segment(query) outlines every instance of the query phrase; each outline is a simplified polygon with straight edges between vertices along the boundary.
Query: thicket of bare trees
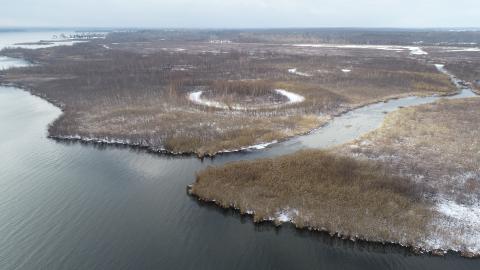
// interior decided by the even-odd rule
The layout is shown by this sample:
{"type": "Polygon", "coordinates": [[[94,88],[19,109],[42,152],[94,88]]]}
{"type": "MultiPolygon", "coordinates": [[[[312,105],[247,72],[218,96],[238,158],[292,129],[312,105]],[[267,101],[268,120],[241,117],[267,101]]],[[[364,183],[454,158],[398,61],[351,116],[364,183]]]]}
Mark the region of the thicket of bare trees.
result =
{"type": "Polygon", "coordinates": [[[473,43],[480,44],[480,31],[460,31],[438,30],[434,31],[430,30],[386,29],[365,29],[325,28],[323,29],[285,29],[255,30],[175,30],[177,31],[165,30],[139,31],[126,33],[122,32],[113,33],[107,39],[112,42],[151,42],[161,40],[172,40],[180,42],[200,42],[222,40],[244,43],[323,43],[350,44],[375,44],[398,45],[456,45],[469,46],[473,43]]]}
{"type": "Polygon", "coordinates": [[[337,113],[351,106],[395,96],[413,93],[448,92],[453,89],[445,76],[438,74],[434,67],[420,63],[414,59],[370,53],[369,57],[344,54],[303,53],[286,51],[283,46],[257,47],[237,45],[233,49],[220,51],[182,50],[162,50],[162,39],[177,35],[178,42],[166,41],[172,48],[186,46],[190,48],[216,46],[197,41],[208,35],[208,31],[167,33],[161,32],[117,33],[108,36],[106,40],[94,40],[88,43],[35,50],[15,49],[4,50],[2,54],[14,57],[21,57],[37,64],[30,67],[0,72],[2,82],[15,83],[51,100],[64,108],[65,114],[50,127],[51,135],[102,138],[113,138],[153,147],[167,146],[171,151],[189,151],[209,153],[289,136],[307,131],[322,122],[313,115],[337,113]],[[188,93],[200,89],[210,98],[227,98],[253,102],[268,100],[275,102],[282,98],[273,94],[276,88],[286,89],[306,97],[305,102],[274,109],[268,108],[235,113],[193,104],[186,98],[188,93]],[[288,72],[293,67],[304,73],[288,72]],[[343,68],[353,69],[349,74],[342,72],[343,68]],[[104,48],[105,42],[111,49],[104,48]]]}
{"type": "Polygon", "coordinates": [[[471,61],[462,61],[452,62],[446,65],[446,68],[461,79],[471,83],[475,90],[480,91],[480,57],[474,60],[472,58],[468,59],[471,61]]]}

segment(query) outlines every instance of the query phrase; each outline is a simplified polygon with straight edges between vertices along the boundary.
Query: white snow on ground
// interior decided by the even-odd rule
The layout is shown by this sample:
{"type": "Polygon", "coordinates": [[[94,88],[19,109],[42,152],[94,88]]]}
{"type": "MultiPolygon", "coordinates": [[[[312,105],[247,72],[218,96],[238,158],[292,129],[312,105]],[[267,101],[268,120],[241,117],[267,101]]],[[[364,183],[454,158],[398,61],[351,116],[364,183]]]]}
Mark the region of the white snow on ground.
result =
{"type": "Polygon", "coordinates": [[[222,103],[216,101],[212,101],[200,98],[203,92],[204,91],[197,91],[189,94],[189,100],[196,104],[222,109],[228,109],[230,108],[226,105],[222,103]]]}
{"type": "Polygon", "coordinates": [[[250,149],[259,150],[267,148],[269,146],[278,142],[279,141],[275,140],[274,141],[266,143],[259,144],[250,146],[248,147],[242,148],[242,150],[246,150],[250,149]]]}
{"type": "Polygon", "coordinates": [[[216,44],[229,44],[233,42],[230,40],[210,40],[209,43],[216,44]]]}
{"type": "Polygon", "coordinates": [[[172,67],[172,71],[185,71],[190,70],[195,68],[194,66],[190,65],[175,65],[172,67]]]}
{"type": "Polygon", "coordinates": [[[301,76],[307,77],[311,77],[312,75],[307,73],[301,72],[298,71],[297,68],[291,68],[293,69],[289,69],[288,72],[294,74],[301,76]]]}
{"type": "Polygon", "coordinates": [[[108,49],[112,49],[107,45],[102,45],[103,48],[108,49]]]}
{"type": "MultiPolygon", "coordinates": [[[[201,97],[204,91],[197,91],[189,94],[188,99],[194,103],[200,105],[211,107],[222,109],[241,110],[247,110],[255,107],[250,108],[242,106],[237,105],[229,106],[225,104],[220,102],[203,99],[201,97]]],[[[275,92],[288,98],[289,102],[281,104],[274,106],[279,106],[287,104],[291,104],[303,102],[306,99],[302,96],[282,89],[276,89],[275,92]]]]}
{"type": "MultiPolygon", "coordinates": [[[[437,210],[441,213],[458,220],[462,221],[470,226],[475,226],[480,228],[480,205],[476,204],[469,206],[458,204],[455,202],[446,200],[442,200],[437,206],[437,210]]],[[[480,237],[478,240],[480,245],[480,237]]]]}
{"type": "Polygon", "coordinates": [[[423,48],[418,47],[404,47],[410,50],[410,54],[415,55],[426,55],[429,54],[422,49],[423,48]]]}
{"type": "Polygon", "coordinates": [[[457,185],[464,185],[468,180],[475,179],[480,179],[480,170],[478,171],[465,171],[461,173],[458,173],[454,175],[450,176],[451,181],[452,181],[459,184],[457,185]]]}
{"type": "Polygon", "coordinates": [[[448,52],[480,52],[480,48],[456,48],[454,49],[445,50],[448,52]]]}
{"type": "Polygon", "coordinates": [[[258,144],[244,147],[237,149],[226,150],[219,151],[222,153],[230,153],[249,150],[261,150],[266,148],[271,145],[278,143],[277,139],[276,141],[275,139],[274,141],[263,143],[258,144]]]}
{"type": "Polygon", "coordinates": [[[301,47],[326,48],[333,48],[356,49],[375,49],[380,50],[395,51],[399,52],[409,50],[411,55],[424,55],[429,54],[420,47],[416,46],[406,46],[384,45],[364,45],[342,44],[295,44],[292,46],[301,47]]]}
{"type": "Polygon", "coordinates": [[[276,89],[275,91],[279,94],[284,96],[288,98],[289,100],[288,104],[299,103],[303,102],[306,99],[302,96],[282,89],[276,89]]]}
{"type": "Polygon", "coordinates": [[[441,199],[437,204],[435,210],[441,215],[435,218],[431,225],[431,233],[426,240],[427,249],[437,249],[472,252],[473,253],[480,254],[480,204],[476,203],[471,205],[463,205],[449,200],[441,199]]]}
{"type": "Polygon", "coordinates": [[[403,51],[404,49],[403,47],[384,45],[363,45],[343,44],[295,44],[292,46],[301,47],[324,48],[335,48],[356,49],[376,49],[380,50],[399,51],[403,51]]]}
{"type": "Polygon", "coordinates": [[[441,72],[446,72],[446,70],[444,68],[445,65],[443,64],[435,64],[435,66],[437,69],[438,70],[441,72]]]}
{"type": "Polygon", "coordinates": [[[298,217],[299,211],[296,209],[292,209],[288,207],[287,208],[277,212],[275,217],[274,220],[276,220],[282,223],[287,222],[291,222],[297,215],[298,217]]]}
{"type": "Polygon", "coordinates": [[[349,73],[352,71],[349,69],[342,69],[341,71],[345,73],[349,73]]]}

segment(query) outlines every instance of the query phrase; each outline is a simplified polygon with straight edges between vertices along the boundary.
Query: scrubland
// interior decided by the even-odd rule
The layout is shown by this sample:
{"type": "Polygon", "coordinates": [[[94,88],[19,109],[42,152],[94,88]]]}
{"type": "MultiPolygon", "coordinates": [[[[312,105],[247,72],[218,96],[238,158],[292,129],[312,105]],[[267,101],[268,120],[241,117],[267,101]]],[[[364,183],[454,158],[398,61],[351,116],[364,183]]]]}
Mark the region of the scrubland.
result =
{"type": "MultiPolygon", "coordinates": [[[[416,45],[421,37],[428,46],[449,45],[462,46],[480,41],[478,33],[410,32],[307,30],[289,31],[202,31],[179,30],[175,31],[143,31],[111,33],[105,38],[74,45],[31,50],[21,49],[5,49],[0,55],[23,58],[36,65],[0,71],[0,83],[19,86],[50,101],[63,109],[63,115],[49,126],[49,135],[54,138],[89,140],[143,146],[155,151],[167,151],[173,153],[193,153],[204,156],[286,138],[305,133],[327,122],[332,116],[369,103],[410,95],[448,95],[458,91],[446,75],[439,72],[433,64],[445,64],[448,70],[478,89],[478,55],[469,51],[458,54],[450,49],[429,47],[426,54],[413,54],[407,50],[389,50],[329,47],[296,47],[297,43],[331,43],[416,45]],[[199,91],[207,99],[229,105],[225,108],[208,107],[188,100],[189,94],[199,91]],[[304,101],[283,106],[270,106],[286,102],[285,97],[276,93],[275,89],[283,89],[303,97],[304,101]],[[234,110],[232,104],[240,104],[245,110],[234,110]]],[[[277,223],[292,221],[299,227],[326,231],[347,238],[399,243],[427,250],[458,250],[466,255],[479,254],[480,218],[480,188],[478,124],[480,102],[476,99],[466,100],[446,100],[433,104],[403,109],[388,115],[382,127],[352,143],[326,151],[308,150],[277,158],[231,163],[221,167],[210,167],[199,173],[190,191],[201,199],[214,202],[224,207],[234,207],[254,216],[255,221],[272,220],[277,223]]]]}
{"type": "MultiPolygon", "coordinates": [[[[26,59],[37,65],[0,72],[0,82],[15,84],[47,99],[62,107],[65,113],[50,126],[49,133],[54,138],[85,138],[139,145],[155,150],[195,153],[199,155],[212,155],[220,151],[238,149],[246,146],[285,138],[304,133],[325,123],[331,116],[361,105],[390,98],[408,95],[446,94],[455,91],[447,77],[423,60],[400,53],[367,50],[360,53],[346,49],[298,48],[281,44],[212,42],[213,36],[200,31],[196,34],[182,32],[174,33],[150,31],[113,33],[104,38],[68,47],[64,46],[34,50],[6,49],[1,54],[26,59]],[[250,105],[251,109],[240,111],[225,110],[193,104],[187,97],[190,92],[204,90],[204,97],[230,104],[237,103],[250,105]],[[286,98],[275,93],[274,89],[284,89],[305,97],[304,102],[279,107],[262,106],[279,102],[286,98]],[[346,68],[351,69],[349,73],[342,72],[346,68]],[[297,73],[288,72],[297,68],[297,73]]],[[[221,39],[226,39],[228,34],[222,33],[221,39]]]]}
{"type": "Polygon", "coordinates": [[[203,200],[212,201],[223,207],[236,207],[243,213],[253,214],[255,221],[272,220],[277,223],[292,221],[300,228],[307,228],[326,231],[346,238],[393,242],[411,245],[423,234],[429,221],[428,205],[423,198],[424,191],[407,178],[391,176],[387,168],[379,163],[356,160],[352,158],[336,155],[330,152],[317,150],[308,150],[277,158],[236,162],[220,167],[210,167],[199,173],[190,191],[203,200]]]}
{"type": "Polygon", "coordinates": [[[386,118],[381,128],[366,135],[342,150],[352,153],[356,156],[385,162],[393,169],[395,174],[417,179],[420,183],[458,203],[468,203],[474,201],[480,201],[479,193],[480,183],[480,132],[478,128],[480,116],[480,98],[471,98],[470,99],[444,100],[431,104],[406,108],[390,114],[386,118]]]}
{"type": "Polygon", "coordinates": [[[390,168],[392,175],[408,178],[428,190],[432,191],[428,199],[434,204],[430,210],[432,218],[424,235],[428,235],[423,245],[433,249],[456,250],[462,252],[466,256],[478,256],[480,252],[480,245],[478,240],[480,236],[479,210],[480,206],[480,130],[478,129],[480,116],[480,98],[475,98],[454,100],[442,100],[436,103],[403,109],[388,115],[382,127],[351,144],[344,147],[344,153],[357,159],[379,161],[390,168]]]}
{"type": "Polygon", "coordinates": [[[480,136],[478,127],[480,116],[480,98],[465,99],[442,99],[436,103],[401,109],[388,115],[381,128],[367,134],[356,141],[327,150],[310,150],[271,159],[235,162],[219,167],[211,167],[199,172],[190,192],[203,200],[212,201],[223,207],[234,207],[245,213],[254,214],[254,221],[271,220],[278,223],[291,221],[301,228],[305,227],[318,230],[323,230],[348,238],[358,238],[375,241],[400,243],[421,250],[435,251],[437,255],[446,250],[460,251],[464,256],[479,256],[480,223],[478,218],[480,213],[480,136]]]}

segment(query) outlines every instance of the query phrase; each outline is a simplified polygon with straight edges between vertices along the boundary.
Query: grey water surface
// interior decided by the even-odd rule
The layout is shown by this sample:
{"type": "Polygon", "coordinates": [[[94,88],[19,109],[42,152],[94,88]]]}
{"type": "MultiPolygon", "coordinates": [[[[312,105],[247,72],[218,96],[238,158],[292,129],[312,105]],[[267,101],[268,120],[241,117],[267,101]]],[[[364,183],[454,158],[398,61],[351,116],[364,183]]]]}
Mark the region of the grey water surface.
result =
{"type": "MultiPolygon", "coordinates": [[[[326,147],[346,142],[379,126],[387,111],[392,111],[399,107],[431,102],[436,98],[406,98],[364,107],[336,118],[328,125],[314,133],[277,144],[263,150],[222,155],[212,160],[208,159],[202,161],[193,157],[176,157],[156,155],[125,147],[110,147],[77,143],[60,143],[47,138],[47,125],[61,114],[60,110],[47,102],[22,90],[10,87],[0,87],[0,270],[27,269],[89,269],[311,269],[480,269],[480,260],[466,259],[452,253],[445,257],[419,256],[400,246],[346,241],[331,237],[326,234],[297,230],[288,224],[278,228],[268,223],[254,225],[250,217],[243,217],[234,211],[221,209],[209,204],[201,203],[186,194],[186,186],[195,181],[195,172],[209,165],[219,165],[234,160],[270,157],[293,152],[306,147],[326,147]]],[[[466,89],[462,95],[471,95],[466,89]]]]}

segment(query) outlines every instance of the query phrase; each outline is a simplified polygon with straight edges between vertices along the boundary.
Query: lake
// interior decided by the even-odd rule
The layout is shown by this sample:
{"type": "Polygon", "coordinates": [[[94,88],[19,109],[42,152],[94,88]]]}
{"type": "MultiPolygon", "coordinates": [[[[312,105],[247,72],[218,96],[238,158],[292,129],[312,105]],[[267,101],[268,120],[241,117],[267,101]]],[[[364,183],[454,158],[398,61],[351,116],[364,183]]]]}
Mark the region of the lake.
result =
{"type": "MultiPolygon", "coordinates": [[[[60,110],[47,102],[24,91],[10,87],[0,87],[0,269],[8,270],[19,269],[239,269],[464,269],[480,269],[480,260],[465,259],[455,254],[439,257],[424,255],[415,255],[407,249],[398,246],[346,241],[331,237],[327,234],[297,230],[289,224],[277,228],[268,223],[254,225],[250,217],[241,216],[236,212],[201,203],[186,194],[186,186],[195,181],[195,172],[210,165],[219,165],[234,160],[270,157],[293,152],[306,147],[326,147],[348,141],[380,125],[386,111],[391,111],[401,106],[432,102],[434,98],[406,98],[372,105],[342,115],[323,128],[311,134],[280,143],[263,150],[223,155],[202,161],[194,157],[177,157],[157,155],[129,148],[76,143],[61,143],[47,138],[47,126],[61,114],[60,110]]],[[[26,32],[16,33],[22,42],[48,38],[51,33],[26,32]]],[[[12,43],[11,32],[8,40],[1,38],[5,34],[0,32],[0,44],[12,43]]],[[[14,60],[0,58],[0,62],[9,61],[9,68],[14,60]]]]}

